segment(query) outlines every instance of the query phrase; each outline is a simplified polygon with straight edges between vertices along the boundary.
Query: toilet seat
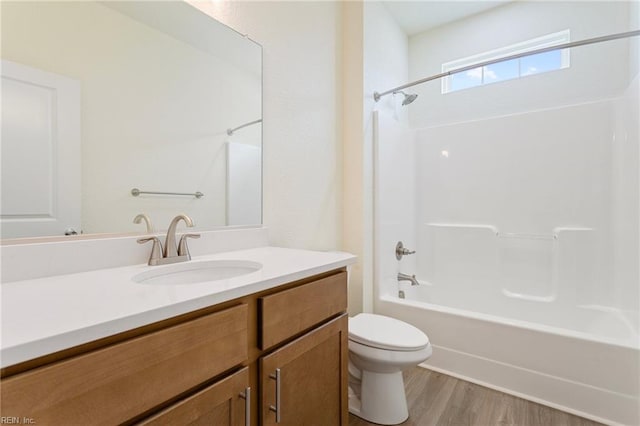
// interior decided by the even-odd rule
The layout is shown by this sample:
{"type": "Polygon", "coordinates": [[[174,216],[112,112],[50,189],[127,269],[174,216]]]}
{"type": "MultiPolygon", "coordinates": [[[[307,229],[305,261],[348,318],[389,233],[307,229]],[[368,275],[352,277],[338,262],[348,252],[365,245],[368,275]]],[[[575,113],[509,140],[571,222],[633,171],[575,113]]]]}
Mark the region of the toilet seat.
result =
{"type": "Polygon", "coordinates": [[[362,313],[350,318],[349,319],[349,340],[357,343],[375,348],[394,351],[419,351],[429,345],[429,340],[427,335],[417,328],[400,320],[375,314],[362,313]]]}

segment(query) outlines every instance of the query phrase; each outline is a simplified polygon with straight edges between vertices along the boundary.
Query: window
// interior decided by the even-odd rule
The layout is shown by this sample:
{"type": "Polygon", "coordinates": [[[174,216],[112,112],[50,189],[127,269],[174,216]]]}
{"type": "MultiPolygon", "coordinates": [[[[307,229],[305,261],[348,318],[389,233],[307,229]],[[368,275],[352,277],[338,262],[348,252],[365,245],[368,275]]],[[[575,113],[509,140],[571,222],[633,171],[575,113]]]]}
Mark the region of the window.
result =
{"type": "MultiPolygon", "coordinates": [[[[442,78],[442,94],[497,82],[509,80],[560,69],[570,67],[570,53],[568,48],[562,50],[552,51],[500,62],[458,73],[442,78]]],[[[476,55],[445,63],[442,66],[442,73],[466,66],[516,54],[570,42],[570,33],[568,29],[563,31],[543,36],[533,39],[476,55]]]]}

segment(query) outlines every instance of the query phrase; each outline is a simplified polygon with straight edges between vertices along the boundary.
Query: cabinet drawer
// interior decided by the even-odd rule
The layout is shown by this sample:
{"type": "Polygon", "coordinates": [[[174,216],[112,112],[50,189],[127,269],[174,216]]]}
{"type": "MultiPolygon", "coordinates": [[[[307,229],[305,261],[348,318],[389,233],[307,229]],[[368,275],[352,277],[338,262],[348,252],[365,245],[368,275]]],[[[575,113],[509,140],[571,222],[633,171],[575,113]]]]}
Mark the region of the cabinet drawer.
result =
{"type": "Polygon", "coordinates": [[[10,377],[2,381],[2,416],[30,417],[39,425],[66,425],[89,424],[95,425],[118,424],[137,416],[220,373],[240,364],[247,359],[247,305],[240,305],[219,312],[50,365],[10,377]]]}
{"type": "Polygon", "coordinates": [[[264,350],[282,341],[314,326],[333,316],[346,311],[347,305],[347,273],[343,271],[334,275],[306,284],[263,297],[259,298],[260,340],[260,348],[264,350]]]}
{"type": "Polygon", "coordinates": [[[201,425],[234,426],[249,425],[248,408],[251,394],[249,387],[249,369],[247,367],[221,380],[191,396],[173,405],[139,424],[141,426],[180,426],[184,425],[197,426],[201,425]]]}

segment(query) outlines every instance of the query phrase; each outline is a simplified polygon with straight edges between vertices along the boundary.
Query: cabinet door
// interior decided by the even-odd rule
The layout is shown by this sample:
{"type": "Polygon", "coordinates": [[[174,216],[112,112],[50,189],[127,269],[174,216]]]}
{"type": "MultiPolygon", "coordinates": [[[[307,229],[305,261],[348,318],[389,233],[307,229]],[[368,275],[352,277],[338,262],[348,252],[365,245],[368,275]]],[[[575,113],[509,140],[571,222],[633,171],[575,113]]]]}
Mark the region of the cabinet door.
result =
{"type": "Polygon", "coordinates": [[[297,426],[302,425],[309,426],[348,425],[347,373],[348,346],[347,325],[347,314],[343,315],[319,327],[272,353],[260,359],[261,411],[262,425],[288,425],[297,426]]]}
{"type": "Polygon", "coordinates": [[[251,390],[249,386],[249,369],[246,367],[236,373],[221,380],[193,395],[173,405],[153,416],[141,422],[140,425],[151,426],[182,426],[186,425],[195,426],[201,425],[232,426],[250,425],[249,411],[251,390]]]}

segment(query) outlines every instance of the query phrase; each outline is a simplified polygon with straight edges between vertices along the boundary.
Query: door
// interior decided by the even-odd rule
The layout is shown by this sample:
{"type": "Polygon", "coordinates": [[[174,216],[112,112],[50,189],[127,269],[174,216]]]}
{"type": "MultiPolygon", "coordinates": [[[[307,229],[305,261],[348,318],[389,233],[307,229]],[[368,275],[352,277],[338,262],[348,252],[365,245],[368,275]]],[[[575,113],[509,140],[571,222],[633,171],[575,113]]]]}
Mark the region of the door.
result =
{"type": "Polygon", "coordinates": [[[70,228],[80,233],[81,184],[80,109],[80,81],[12,62],[2,60],[2,125],[0,222],[2,230],[2,238],[11,238],[62,235],[70,228]]]}
{"type": "Polygon", "coordinates": [[[249,385],[249,369],[246,367],[236,373],[223,379],[187,398],[171,406],[148,419],[142,421],[139,425],[150,426],[181,426],[185,425],[196,426],[202,425],[231,426],[249,426],[251,422],[249,412],[251,393],[249,385]]]}
{"type": "Polygon", "coordinates": [[[343,315],[317,328],[278,350],[260,359],[261,411],[262,425],[320,426],[348,424],[347,367],[348,352],[347,315],[343,315]]]}

